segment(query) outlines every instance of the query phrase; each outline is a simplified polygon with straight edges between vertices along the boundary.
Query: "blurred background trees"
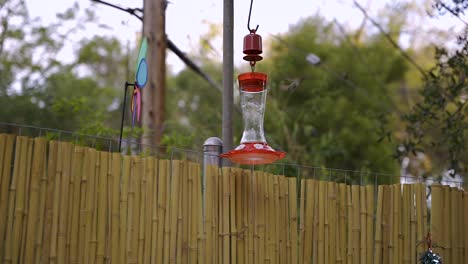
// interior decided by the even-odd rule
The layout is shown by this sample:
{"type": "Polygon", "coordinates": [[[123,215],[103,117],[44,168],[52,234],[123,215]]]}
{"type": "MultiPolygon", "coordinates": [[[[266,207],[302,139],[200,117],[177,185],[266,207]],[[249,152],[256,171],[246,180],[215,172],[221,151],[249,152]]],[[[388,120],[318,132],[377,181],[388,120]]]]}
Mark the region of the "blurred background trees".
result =
{"type": "MultiPolygon", "coordinates": [[[[466,34],[459,37],[459,46],[446,48],[442,45],[451,42],[451,34],[432,29],[422,30],[414,19],[427,16],[425,9],[437,13],[450,7],[460,14],[467,5],[458,5],[458,1],[448,1],[445,9],[441,1],[429,2],[434,6],[421,6],[412,2],[399,2],[388,6],[375,18],[384,31],[379,31],[365,17],[360,28],[351,30],[335,21],[328,21],[317,14],[301,20],[282,35],[263,35],[266,54],[256,70],[269,74],[269,91],[265,121],[265,132],[270,145],[288,152],[286,163],[290,163],[418,176],[437,176],[453,168],[456,175],[465,175],[468,162],[465,141],[467,137],[467,57],[466,34]],[[390,44],[387,37],[404,44],[402,50],[426,71],[424,75],[401,55],[400,51],[390,44]],[[314,64],[306,59],[311,53],[320,58],[320,63],[314,64]]],[[[0,3],[0,121],[111,136],[118,135],[123,94],[123,84],[133,76],[134,52],[114,38],[96,37],[80,41],[75,47],[76,56],[70,61],[61,60],[60,54],[69,35],[76,31],[85,30],[87,23],[95,23],[95,14],[90,10],[83,10],[76,4],[62,14],[57,14],[57,23],[45,25],[29,17],[24,2],[19,0],[6,0],[0,3]]],[[[166,145],[199,150],[207,137],[221,135],[221,94],[188,68],[168,75],[167,118],[162,142],[166,145]]],[[[194,46],[189,56],[220,83],[222,78],[220,52],[211,45],[221,37],[221,26],[208,24],[208,32],[194,46]]],[[[240,113],[235,111],[234,142],[240,141],[242,127],[240,113]]],[[[237,73],[250,70],[246,64],[237,69],[237,73]]]]}

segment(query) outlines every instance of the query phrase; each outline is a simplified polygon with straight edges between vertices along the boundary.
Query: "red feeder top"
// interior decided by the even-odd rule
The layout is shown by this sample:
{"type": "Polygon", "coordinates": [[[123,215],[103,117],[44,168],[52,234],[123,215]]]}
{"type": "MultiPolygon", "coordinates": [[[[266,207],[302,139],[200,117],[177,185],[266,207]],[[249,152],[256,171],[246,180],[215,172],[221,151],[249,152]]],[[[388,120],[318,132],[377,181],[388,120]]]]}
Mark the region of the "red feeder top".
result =
{"type": "Polygon", "coordinates": [[[238,76],[239,84],[239,86],[242,91],[251,92],[260,92],[266,89],[267,75],[263,73],[255,72],[246,72],[248,73],[243,73],[238,76]]]}

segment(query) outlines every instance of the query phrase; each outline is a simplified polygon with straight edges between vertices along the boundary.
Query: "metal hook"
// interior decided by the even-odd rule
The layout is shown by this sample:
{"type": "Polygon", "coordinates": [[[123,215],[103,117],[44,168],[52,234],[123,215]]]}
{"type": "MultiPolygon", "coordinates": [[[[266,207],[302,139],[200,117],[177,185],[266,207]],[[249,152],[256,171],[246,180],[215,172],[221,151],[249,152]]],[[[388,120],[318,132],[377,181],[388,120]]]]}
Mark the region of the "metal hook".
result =
{"type": "Polygon", "coordinates": [[[250,33],[254,33],[258,30],[259,26],[258,24],[255,29],[251,29],[250,26],[251,13],[253,4],[253,0],[251,0],[249,12],[248,21],[247,27],[250,33]]]}

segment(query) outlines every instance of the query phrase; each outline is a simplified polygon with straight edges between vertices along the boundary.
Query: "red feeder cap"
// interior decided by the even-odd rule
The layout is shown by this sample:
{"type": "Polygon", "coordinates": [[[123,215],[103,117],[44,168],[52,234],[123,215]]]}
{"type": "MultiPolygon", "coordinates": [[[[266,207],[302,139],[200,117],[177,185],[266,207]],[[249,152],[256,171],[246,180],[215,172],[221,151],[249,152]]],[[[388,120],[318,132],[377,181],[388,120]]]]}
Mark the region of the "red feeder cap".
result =
{"type": "Polygon", "coordinates": [[[239,86],[242,91],[251,92],[260,92],[266,89],[267,75],[263,73],[255,72],[246,72],[248,73],[243,73],[238,76],[239,86]]]}
{"type": "Polygon", "coordinates": [[[263,53],[262,52],[262,39],[260,35],[254,33],[250,33],[244,37],[244,47],[243,51],[246,56],[244,56],[244,60],[249,61],[259,61],[263,59],[259,54],[263,53]]]}
{"type": "Polygon", "coordinates": [[[260,142],[251,142],[249,143],[244,143],[240,145],[233,150],[229,152],[221,154],[220,157],[229,159],[235,163],[251,165],[265,164],[269,164],[281,159],[285,157],[286,152],[276,151],[266,143],[260,142]]]}

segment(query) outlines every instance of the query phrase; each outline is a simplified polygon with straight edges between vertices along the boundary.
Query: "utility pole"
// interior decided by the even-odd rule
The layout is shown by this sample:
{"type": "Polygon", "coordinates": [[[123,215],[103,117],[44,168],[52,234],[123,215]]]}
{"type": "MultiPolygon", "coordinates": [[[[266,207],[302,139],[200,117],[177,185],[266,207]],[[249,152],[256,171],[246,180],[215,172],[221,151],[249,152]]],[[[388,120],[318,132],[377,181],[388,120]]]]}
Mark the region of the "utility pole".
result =
{"type": "Polygon", "coordinates": [[[164,127],[165,117],[165,102],[166,80],[166,54],[167,40],[165,26],[165,13],[167,5],[167,0],[144,0],[143,34],[147,38],[148,42],[147,62],[149,71],[148,78],[148,86],[142,90],[142,125],[144,129],[144,133],[142,139],[142,144],[149,144],[160,145],[160,143],[164,127]]]}
{"type": "MultiPolygon", "coordinates": [[[[223,152],[227,152],[231,150],[233,145],[233,134],[232,130],[233,118],[232,112],[233,108],[233,44],[234,12],[233,0],[224,0],[223,19],[223,111],[222,128],[223,152]]],[[[224,163],[225,166],[229,166],[230,162],[225,158],[224,163]]]]}

